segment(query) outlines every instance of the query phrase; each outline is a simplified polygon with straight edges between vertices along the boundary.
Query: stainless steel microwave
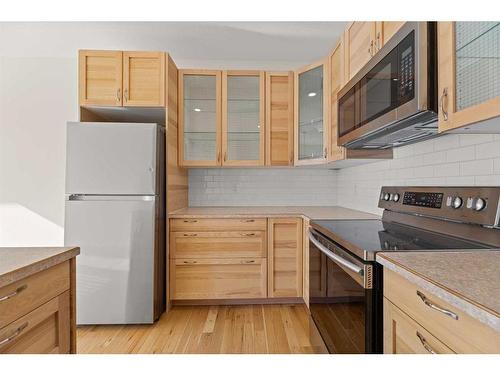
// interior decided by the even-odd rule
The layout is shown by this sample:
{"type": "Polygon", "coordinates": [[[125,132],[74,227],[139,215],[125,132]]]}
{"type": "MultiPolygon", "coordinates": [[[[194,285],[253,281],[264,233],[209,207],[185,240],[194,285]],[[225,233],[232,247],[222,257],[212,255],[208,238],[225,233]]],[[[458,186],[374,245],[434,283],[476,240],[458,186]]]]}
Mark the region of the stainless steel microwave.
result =
{"type": "Polygon", "coordinates": [[[381,49],[338,93],[338,136],[339,144],[352,149],[384,149],[408,144],[437,135],[437,49],[436,22],[407,22],[401,28],[381,49]]]}

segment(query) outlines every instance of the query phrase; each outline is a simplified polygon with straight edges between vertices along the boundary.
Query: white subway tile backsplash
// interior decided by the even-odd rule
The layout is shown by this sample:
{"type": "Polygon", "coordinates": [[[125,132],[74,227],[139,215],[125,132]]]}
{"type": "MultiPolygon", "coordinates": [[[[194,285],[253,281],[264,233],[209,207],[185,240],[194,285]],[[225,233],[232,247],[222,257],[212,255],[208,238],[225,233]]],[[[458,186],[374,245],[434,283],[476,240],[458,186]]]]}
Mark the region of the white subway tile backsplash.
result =
{"type": "Polygon", "coordinates": [[[487,159],[483,160],[477,160],[460,163],[460,173],[462,176],[466,176],[487,175],[493,173],[493,159],[487,159]]]}
{"type": "Polygon", "coordinates": [[[383,168],[385,173],[362,166],[339,170],[337,174],[337,201],[348,207],[374,213],[380,214],[381,210],[377,208],[377,199],[381,186],[386,185],[484,185],[500,185],[500,154],[495,153],[500,150],[499,135],[477,134],[465,135],[452,134],[440,136],[432,140],[403,147],[394,150],[394,158],[390,163],[386,161],[375,163],[383,168]],[[370,189],[374,192],[368,200],[360,191],[369,191],[365,189],[370,189]]]}
{"type": "Polygon", "coordinates": [[[337,171],[312,168],[208,169],[190,169],[189,174],[189,203],[193,206],[241,205],[341,205],[360,210],[380,214],[381,210],[377,206],[381,186],[390,185],[500,185],[500,135],[476,134],[466,135],[451,134],[438,137],[431,140],[395,149],[394,159],[343,169],[337,171]]]}
{"type": "MultiPolygon", "coordinates": [[[[451,149],[446,152],[446,160],[449,162],[453,162],[470,160],[474,160],[475,158],[475,146],[461,147],[459,146],[455,149],[451,149]]],[[[455,136],[456,138],[456,135],[452,135],[450,136],[455,136]]]]}

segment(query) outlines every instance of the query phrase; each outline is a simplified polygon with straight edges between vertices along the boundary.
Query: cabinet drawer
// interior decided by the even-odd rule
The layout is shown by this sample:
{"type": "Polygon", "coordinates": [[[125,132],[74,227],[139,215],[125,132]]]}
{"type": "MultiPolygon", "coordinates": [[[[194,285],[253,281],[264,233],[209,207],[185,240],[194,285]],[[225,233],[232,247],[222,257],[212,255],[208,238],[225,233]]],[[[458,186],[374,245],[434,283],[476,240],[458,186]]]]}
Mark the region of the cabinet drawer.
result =
{"type": "Polygon", "coordinates": [[[245,259],[176,259],[171,274],[171,284],[173,299],[229,299],[252,298],[265,298],[267,294],[266,263],[266,259],[260,258],[249,258],[245,259]]]}
{"type": "Polygon", "coordinates": [[[199,219],[194,218],[192,219],[171,219],[171,231],[225,231],[244,230],[242,231],[251,230],[261,230],[265,232],[267,224],[267,218],[251,218],[229,219],[211,219],[207,218],[199,219]]]}
{"type": "Polygon", "coordinates": [[[266,257],[266,251],[267,247],[266,238],[266,232],[260,231],[239,231],[237,232],[175,232],[171,233],[170,242],[170,256],[173,258],[213,258],[266,257]]]}
{"type": "Polygon", "coordinates": [[[69,353],[70,347],[70,299],[69,290],[54,298],[0,330],[0,353],[32,354],[55,353],[69,353]]]}
{"type": "Polygon", "coordinates": [[[500,334],[474,318],[432,294],[412,283],[403,277],[389,270],[384,269],[384,296],[432,334],[457,353],[500,353],[500,334]],[[436,309],[429,306],[429,303],[457,315],[458,320],[436,309]],[[422,298],[426,300],[426,304],[422,298]]]}
{"type": "Polygon", "coordinates": [[[454,352],[394,305],[384,297],[384,354],[452,354],[454,352]]]}
{"type": "Polygon", "coordinates": [[[0,328],[3,327],[29,312],[63,292],[69,289],[70,284],[69,271],[69,262],[67,261],[6,286],[0,289],[0,328]]]}

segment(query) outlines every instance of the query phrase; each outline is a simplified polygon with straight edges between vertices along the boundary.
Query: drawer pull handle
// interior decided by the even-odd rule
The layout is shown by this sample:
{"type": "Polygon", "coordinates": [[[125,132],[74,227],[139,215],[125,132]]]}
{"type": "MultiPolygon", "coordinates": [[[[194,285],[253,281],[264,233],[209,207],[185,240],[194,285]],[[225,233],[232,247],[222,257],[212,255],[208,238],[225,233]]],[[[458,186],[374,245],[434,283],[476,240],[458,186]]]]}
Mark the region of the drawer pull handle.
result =
{"type": "Polygon", "coordinates": [[[252,237],[256,235],[255,233],[242,233],[243,236],[252,237]]]}
{"type": "Polygon", "coordinates": [[[255,219],[244,219],[246,220],[242,220],[242,221],[247,223],[254,222],[255,222],[255,219]]]}
{"type": "Polygon", "coordinates": [[[184,223],[196,223],[199,221],[197,220],[183,220],[184,223]]]}
{"type": "Polygon", "coordinates": [[[196,261],[183,261],[184,264],[195,264],[198,262],[196,261]]]}
{"type": "Polygon", "coordinates": [[[0,302],[7,300],[13,297],[14,297],[20,293],[24,290],[27,289],[27,285],[26,284],[19,287],[14,291],[9,294],[8,294],[4,296],[0,297],[0,302]]]}
{"type": "Polygon", "coordinates": [[[445,309],[435,304],[427,298],[424,294],[419,291],[417,291],[417,295],[421,298],[425,305],[446,315],[450,317],[455,320],[458,320],[458,315],[455,313],[451,311],[445,309]]]}
{"type": "Polygon", "coordinates": [[[11,341],[20,334],[21,334],[24,329],[28,326],[28,322],[25,322],[25,323],[16,329],[13,334],[6,338],[0,341],[0,345],[3,345],[11,341]]]}
{"type": "Polygon", "coordinates": [[[249,264],[255,263],[255,260],[248,260],[244,261],[244,263],[249,264]]]}
{"type": "Polygon", "coordinates": [[[416,334],[420,341],[422,345],[428,353],[432,354],[436,354],[436,353],[433,348],[429,345],[427,341],[423,336],[424,335],[420,334],[417,330],[416,334]]]}
{"type": "Polygon", "coordinates": [[[195,233],[184,233],[183,236],[188,237],[195,237],[198,235],[195,233]]]}

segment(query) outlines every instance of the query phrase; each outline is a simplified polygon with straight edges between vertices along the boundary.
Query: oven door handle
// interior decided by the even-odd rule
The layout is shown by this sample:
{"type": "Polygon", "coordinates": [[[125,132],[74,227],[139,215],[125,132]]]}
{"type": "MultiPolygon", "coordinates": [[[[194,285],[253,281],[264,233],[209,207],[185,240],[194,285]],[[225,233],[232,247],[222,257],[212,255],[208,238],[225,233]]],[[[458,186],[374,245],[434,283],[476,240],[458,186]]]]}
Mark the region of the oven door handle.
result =
{"type": "Polygon", "coordinates": [[[360,267],[350,262],[334,253],[327,248],[323,245],[315,238],[311,232],[309,232],[309,238],[312,243],[323,253],[329,258],[333,261],[339,264],[360,275],[363,275],[363,269],[360,267]]]}

